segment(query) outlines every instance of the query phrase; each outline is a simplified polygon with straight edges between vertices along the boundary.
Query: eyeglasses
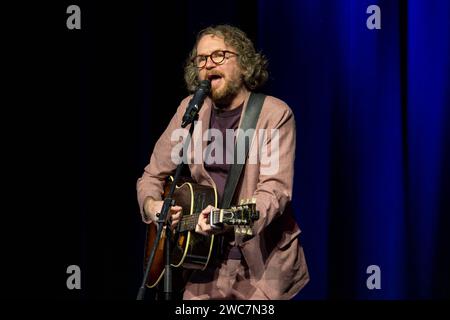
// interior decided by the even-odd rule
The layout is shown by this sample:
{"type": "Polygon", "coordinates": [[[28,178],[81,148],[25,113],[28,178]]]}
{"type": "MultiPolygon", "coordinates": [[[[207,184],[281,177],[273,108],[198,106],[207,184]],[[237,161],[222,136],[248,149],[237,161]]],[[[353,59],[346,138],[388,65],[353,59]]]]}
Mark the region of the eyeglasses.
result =
{"type": "Polygon", "coordinates": [[[192,62],[196,67],[200,69],[205,67],[207,63],[208,57],[210,57],[212,62],[213,62],[217,65],[223,64],[226,58],[230,58],[226,56],[226,53],[230,53],[235,55],[238,56],[238,54],[237,53],[226,50],[217,50],[208,55],[199,55],[193,58],[192,62]]]}

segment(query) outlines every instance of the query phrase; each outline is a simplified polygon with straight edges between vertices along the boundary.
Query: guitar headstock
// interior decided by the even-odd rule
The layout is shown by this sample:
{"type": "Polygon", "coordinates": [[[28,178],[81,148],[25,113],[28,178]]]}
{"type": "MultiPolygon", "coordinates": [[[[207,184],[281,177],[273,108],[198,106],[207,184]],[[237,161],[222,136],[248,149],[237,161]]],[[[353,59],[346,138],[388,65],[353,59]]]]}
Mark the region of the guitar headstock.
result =
{"type": "Polygon", "coordinates": [[[252,235],[251,226],[255,220],[259,219],[259,213],[256,209],[256,198],[250,199],[242,199],[239,204],[228,209],[223,209],[213,210],[210,215],[210,222],[211,226],[219,228],[223,227],[223,225],[231,225],[235,227],[235,233],[240,234],[252,235]]]}

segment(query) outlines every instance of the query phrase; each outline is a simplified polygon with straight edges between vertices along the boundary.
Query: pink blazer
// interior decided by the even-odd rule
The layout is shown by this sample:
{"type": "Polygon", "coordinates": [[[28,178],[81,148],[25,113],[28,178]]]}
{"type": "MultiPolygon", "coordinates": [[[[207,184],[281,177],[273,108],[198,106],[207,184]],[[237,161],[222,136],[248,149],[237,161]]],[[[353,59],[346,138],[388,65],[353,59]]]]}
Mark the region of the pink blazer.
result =
{"type": "MultiPolygon", "coordinates": [[[[261,129],[278,129],[278,154],[271,158],[271,152],[275,152],[276,140],[268,133],[261,143],[254,139],[250,148],[250,157],[256,155],[262,146],[269,150],[267,157],[248,162],[244,167],[242,179],[237,191],[237,199],[256,198],[256,206],[260,213],[260,218],[254,223],[253,230],[254,237],[245,241],[236,240],[248,265],[250,274],[256,286],[272,299],[290,299],[302,289],[309,280],[309,275],[302,247],[298,239],[300,230],[294,218],[291,204],[293,184],[296,131],[293,113],[286,103],[274,97],[266,96],[256,128],[256,133],[261,129]],[[273,159],[269,165],[267,160],[273,159]]],[[[137,182],[137,193],[141,214],[144,199],[148,196],[161,200],[165,178],[173,172],[177,165],[171,160],[172,147],[180,143],[171,138],[173,130],[181,128],[181,120],[191,95],[182,101],[170,123],[156,144],[149,163],[145,168],[143,175],[137,182]]],[[[213,186],[214,182],[205,169],[201,160],[195,158],[199,147],[202,155],[208,141],[201,139],[208,128],[212,106],[212,102],[208,97],[199,113],[199,119],[193,139],[199,143],[191,149],[189,165],[193,179],[200,184],[213,186]]],[[[244,113],[248,100],[248,94],[244,106],[244,113]]]]}

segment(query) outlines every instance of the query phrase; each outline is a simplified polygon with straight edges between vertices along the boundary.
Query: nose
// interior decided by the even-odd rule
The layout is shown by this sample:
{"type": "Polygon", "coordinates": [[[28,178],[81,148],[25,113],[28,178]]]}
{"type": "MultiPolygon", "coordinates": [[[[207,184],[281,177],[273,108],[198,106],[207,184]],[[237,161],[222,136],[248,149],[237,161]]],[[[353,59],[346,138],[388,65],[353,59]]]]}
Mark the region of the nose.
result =
{"type": "Polygon", "coordinates": [[[210,69],[216,66],[216,65],[212,60],[211,56],[208,56],[206,62],[205,68],[208,69],[210,69]]]}

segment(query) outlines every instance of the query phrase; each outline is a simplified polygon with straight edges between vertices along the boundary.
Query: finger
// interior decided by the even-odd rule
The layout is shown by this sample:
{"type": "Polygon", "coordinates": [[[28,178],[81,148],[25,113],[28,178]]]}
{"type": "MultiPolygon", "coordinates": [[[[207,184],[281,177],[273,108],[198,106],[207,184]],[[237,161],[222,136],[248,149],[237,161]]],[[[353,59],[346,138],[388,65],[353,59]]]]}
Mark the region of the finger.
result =
{"type": "Polygon", "coordinates": [[[200,222],[205,226],[209,224],[209,214],[200,214],[199,217],[198,221],[200,224],[200,222]]]}
{"type": "Polygon", "coordinates": [[[176,213],[171,215],[172,220],[176,220],[176,221],[180,220],[181,216],[181,212],[176,213]]]}
{"type": "Polygon", "coordinates": [[[195,231],[198,233],[203,235],[205,236],[209,235],[205,232],[204,232],[203,228],[204,224],[198,223],[197,223],[195,231]]]}
{"type": "Polygon", "coordinates": [[[204,221],[200,221],[199,224],[202,230],[203,231],[207,233],[210,231],[211,231],[211,229],[210,225],[206,224],[204,221]]]}
{"type": "Polygon", "coordinates": [[[182,207],[180,206],[173,206],[172,205],[171,210],[176,211],[178,212],[182,210],[182,207]]]}
{"type": "Polygon", "coordinates": [[[208,212],[208,214],[211,210],[211,209],[215,208],[211,205],[208,205],[207,207],[202,210],[202,212],[208,212]]]}
{"type": "Polygon", "coordinates": [[[212,205],[208,205],[205,209],[203,209],[201,213],[204,215],[207,214],[205,215],[209,215],[209,214],[214,207],[212,205]]]}

